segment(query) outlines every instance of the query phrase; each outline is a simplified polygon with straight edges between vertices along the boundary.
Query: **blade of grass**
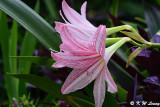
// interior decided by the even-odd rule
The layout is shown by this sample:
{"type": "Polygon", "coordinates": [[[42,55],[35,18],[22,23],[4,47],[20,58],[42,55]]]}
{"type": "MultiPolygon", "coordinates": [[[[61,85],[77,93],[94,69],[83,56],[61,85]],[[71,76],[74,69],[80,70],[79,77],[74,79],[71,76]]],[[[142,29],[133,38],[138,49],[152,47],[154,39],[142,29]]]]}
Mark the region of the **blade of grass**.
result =
{"type": "MultiPolygon", "coordinates": [[[[21,50],[20,52],[20,56],[32,56],[34,52],[35,47],[37,42],[36,38],[32,36],[32,34],[27,31],[26,31],[22,44],[21,50]]],[[[19,59],[19,73],[24,74],[28,74],[30,73],[31,65],[32,63],[28,61],[19,59]]],[[[26,96],[27,90],[26,83],[22,81],[20,81],[19,84],[19,94],[21,97],[24,93],[26,96]]],[[[35,6],[35,10],[38,14],[39,12],[40,5],[39,0],[38,0],[35,6]]]]}
{"type": "MultiPolygon", "coordinates": [[[[111,10],[111,14],[116,17],[117,17],[118,13],[119,1],[120,0],[113,0],[112,3],[111,10]]],[[[113,24],[113,22],[110,18],[111,26],[111,27],[115,26],[113,24]]],[[[116,37],[116,34],[112,34],[111,36],[114,37],[116,37]]]]}
{"type": "Polygon", "coordinates": [[[158,31],[160,28],[160,22],[159,18],[160,20],[160,15],[158,11],[159,10],[157,10],[149,4],[145,2],[144,3],[144,14],[145,20],[147,24],[149,30],[150,36],[149,34],[150,38],[154,36],[152,35],[155,35],[158,31]]]}
{"type": "Polygon", "coordinates": [[[55,12],[56,6],[55,1],[51,0],[44,0],[44,2],[48,11],[52,18],[57,19],[59,19],[59,14],[57,10],[55,12]]]}
{"type": "Polygon", "coordinates": [[[116,18],[118,14],[119,1],[120,0],[113,0],[112,3],[111,10],[112,16],[113,14],[116,18]]]}
{"type": "Polygon", "coordinates": [[[95,105],[94,104],[80,98],[74,97],[70,97],[69,100],[70,98],[70,102],[71,106],[82,107],[94,107],[95,105]]]}
{"type": "MultiPolygon", "coordinates": [[[[12,26],[10,39],[9,44],[9,56],[17,56],[17,43],[18,45],[17,41],[18,35],[17,30],[18,32],[18,26],[16,21],[14,19],[12,26]]],[[[9,81],[12,81],[12,87],[13,85],[12,90],[13,94],[14,92],[14,96],[17,100],[18,98],[18,81],[19,83],[18,79],[13,78],[9,78],[12,79],[9,81]]],[[[17,73],[17,59],[9,58],[10,71],[7,72],[13,73],[17,73]]]]}
{"type": "Polygon", "coordinates": [[[103,105],[103,107],[120,107],[115,99],[114,100],[113,94],[107,91],[106,92],[105,99],[103,105]]]}
{"type": "Polygon", "coordinates": [[[54,82],[45,78],[39,76],[28,74],[8,74],[10,75],[21,80],[29,83],[37,87],[38,88],[39,88],[48,93],[63,101],[70,103],[71,99],[70,100],[71,96],[74,101],[74,97],[78,97],[78,98],[83,100],[80,100],[84,103],[82,104],[93,104],[89,101],[93,101],[87,96],[83,95],[76,92],[75,92],[68,94],[62,94],[61,91],[61,85],[54,82]]]}
{"type": "Polygon", "coordinates": [[[60,38],[52,27],[41,17],[29,7],[21,1],[19,0],[0,0],[0,9],[7,13],[9,15],[16,20],[23,26],[33,34],[41,43],[49,49],[50,48],[54,49],[55,50],[59,50],[59,47],[58,47],[61,42],[60,38]]]}
{"type": "Polygon", "coordinates": [[[11,58],[14,58],[26,61],[38,64],[40,65],[44,65],[46,67],[51,68],[52,65],[55,61],[53,59],[45,57],[31,56],[11,56],[11,58]]]}
{"type": "Polygon", "coordinates": [[[134,79],[129,73],[118,64],[113,60],[111,59],[108,64],[108,66],[110,71],[116,79],[121,86],[125,89],[129,89],[130,85],[134,79]]]}
{"type": "Polygon", "coordinates": [[[4,75],[5,85],[8,97],[10,102],[12,102],[12,98],[14,95],[14,93],[12,91],[12,81],[10,81],[10,77],[6,74],[9,70],[10,72],[10,67],[8,66],[9,64],[9,49],[8,51],[9,47],[9,32],[7,20],[6,14],[3,12],[1,12],[0,25],[0,33],[1,37],[0,35],[2,53],[4,70],[4,75]]]}

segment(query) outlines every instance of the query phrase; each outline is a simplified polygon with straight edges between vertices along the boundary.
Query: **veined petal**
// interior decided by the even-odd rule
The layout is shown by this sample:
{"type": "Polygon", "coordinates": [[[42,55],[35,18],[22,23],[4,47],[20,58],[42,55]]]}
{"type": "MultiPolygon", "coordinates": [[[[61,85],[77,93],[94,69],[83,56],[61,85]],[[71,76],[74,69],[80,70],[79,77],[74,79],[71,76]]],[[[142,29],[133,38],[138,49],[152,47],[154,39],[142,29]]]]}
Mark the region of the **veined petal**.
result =
{"type": "Polygon", "coordinates": [[[91,23],[90,25],[90,22],[89,22],[85,19],[78,13],[73,9],[70,7],[68,5],[65,0],[63,0],[62,3],[62,8],[64,13],[66,17],[71,23],[79,26],[94,27],[91,23]]]}
{"type": "Polygon", "coordinates": [[[94,92],[95,106],[96,107],[102,107],[103,101],[104,103],[105,93],[105,86],[106,88],[105,83],[104,76],[104,72],[101,72],[97,78],[94,84],[94,91],[92,92],[94,92]]]}
{"type": "Polygon", "coordinates": [[[62,68],[66,66],[61,64],[62,63],[56,62],[51,66],[54,68],[62,68]]]}
{"type": "Polygon", "coordinates": [[[55,21],[55,26],[56,24],[55,29],[59,34],[61,31],[62,26],[64,26],[64,23],[59,22],[55,21]]]}
{"type": "Polygon", "coordinates": [[[65,23],[69,24],[69,23],[64,17],[62,14],[61,10],[59,11],[60,15],[65,22],[65,23]]]}
{"type": "Polygon", "coordinates": [[[77,38],[79,40],[88,41],[90,39],[90,35],[83,30],[82,30],[76,26],[70,24],[66,24],[67,29],[69,29],[69,32],[72,34],[74,34],[74,38],[77,38]]]}
{"type": "Polygon", "coordinates": [[[98,54],[94,51],[91,51],[79,49],[73,47],[72,45],[63,43],[63,44],[60,45],[60,50],[65,52],[66,54],[67,52],[73,54],[80,56],[80,55],[83,56],[93,55],[98,54]]]}
{"type": "Polygon", "coordinates": [[[52,58],[62,65],[63,65],[73,68],[77,68],[77,69],[90,66],[91,65],[97,61],[101,58],[98,54],[91,54],[87,56],[88,55],[84,56],[81,56],[83,55],[72,53],[74,54],[70,53],[67,53],[69,52],[65,53],[62,52],[56,53],[51,52],[51,54],[52,58]]]}
{"type": "Polygon", "coordinates": [[[64,84],[65,85],[63,85],[61,90],[63,94],[66,94],[77,90],[85,87],[86,86],[92,81],[96,78],[103,68],[104,64],[104,60],[102,59],[100,59],[100,60],[88,67],[87,68],[75,69],[70,73],[64,84]]]}
{"type": "Polygon", "coordinates": [[[106,27],[104,25],[100,25],[93,36],[90,38],[88,48],[95,51],[103,57],[104,57],[105,50],[105,46],[106,32],[106,27]]]}
{"type": "Polygon", "coordinates": [[[84,2],[82,6],[81,7],[81,14],[84,19],[86,19],[86,8],[87,2],[84,2]]]}
{"type": "Polygon", "coordinates": [[[86,40],[87,36],[88,35],[85,35],[85,33],[81,30],[77,28],[72,29],[73,27],[71,29],[71,25],[70,28],[68,25],[64,25],[61,30],[61,35],[60,33],[61,37],[61,38],[63,42],[64,43],[68,45],[70,45],[74,48],[86,50],[88,50],[87,44],[88,46],[88,41],[86,40]],[[83,35],[84,34],[86,37],[82,40],[79,36],[75,36],[77,35],[83,35]],[[72,33],[76,31],[77,31],[76,34],[72,33]]]}
{"type": "Polygon", "coordinates": [[[106,65],[103,70],[105,71],[103,71],[104,73],[104,77],[108,85],[108,91],[112,93],[118,92],[117,91],[117,87],[113,79],[112,78],[110,73],[106,65]]]}

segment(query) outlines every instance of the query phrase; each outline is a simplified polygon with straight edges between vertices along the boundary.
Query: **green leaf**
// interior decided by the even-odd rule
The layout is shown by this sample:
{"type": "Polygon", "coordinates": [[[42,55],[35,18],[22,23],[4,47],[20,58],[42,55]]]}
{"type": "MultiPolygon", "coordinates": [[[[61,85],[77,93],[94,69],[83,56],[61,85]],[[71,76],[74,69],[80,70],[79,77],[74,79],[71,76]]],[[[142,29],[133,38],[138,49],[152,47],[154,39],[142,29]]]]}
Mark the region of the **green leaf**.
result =
{"type": "MultiPolygon", "coordinates": [[[[48,94],[44,99],[43,101],[46,102],[52,103],[56,104],[57,102],[55,96],[51,95],[52,94],[48,94]]],[[[48,105],[44,104],[43,106],[42,104],[42,107],[45,106],[46,107],[50,107],[52,105],[48,105]]]]}
{"type": "Polygon", "coordinates": [[[55,62],[53,59],[45,57],[33,56],[11,56],[11,58],[17,58],[21,60],[34,63],[46,66],[46,67],[51,68],[52,64],[55,62]]]}
{"type": "Polygon", "coordinates": [[[117,16],[119,4],[119,0],[113,0],[112,3],[111,10],[112,16],[113,14],[116,18],[117,16]]]}
{"type": "Polygon", "coordinates": [[[102,107],[120,107],[117,102],[114,98],[112,94],[113,93],[111,93],[107,91],[106,92],[105,99],[102,107]]]}
{"type": "Polygon", "coordinates": [[[120,32],[133,39],[145,44],[146,43],[148,42],[137,33],[125,31],[120,31],[120,32]]]}
{"type": "Polygon", "coordinates": [[[121,67],[118,63],[111,59],[108,64],[108,67],[110,71],[116,79],[117,81],[123,88],[128,89],[129,89],[129,88],[132,83],[134,79],[126,70],[121,67]]]}
{"type": "Polygon", "coordinates": [[[150,38],[158,32],[159,29],[160,31],[160,22],[159,18],[160,20],[160,16],[159,12],[154,9],[150,4],[144,3],[144,14],[147,25],[149,29],[150,35],[149,34],[150,38]]]}
{"type": "Polygon", "coordinates": [[[74,107],[74,106],[79,107],[94,107],[95,105],[94,104],[80,98],[74,97],[69,97],[71,105],[74,107]]]}
{"type": "Polygon", "coordinates": [[[60,49],[58,47],[61,42],[60,38],[52,27],[43,19],[35,12],[21,1],[19,0],[0,0],[0,9],[7,13],[9,15],[16,20],[23,26],[28,30],[44,45],[48,48],[52,48],[52,49],[56,50],[60,49]]]}
{"type": "Polygon", "coordinates": [[[121,87],[117,85],[118,91],[118,97],[120,101],[121,102],[126,102],[127,95],[127,91],[121,87]]]}
{"type": "Polygon", "coordinates": [[[138,47],[136,50],[131,53],[129,57],[127,62],[126,67],[127,68],[131,62],[140,52],[144,50],[144,48],[138,47]]]}
{"type": "MultiPolygon", "coordinates": [[[[18,25],[16,21],[14,19],[11,31],[11,35],[9,43],[9,56],[17,56],[17,48],[18,42],[17,44],[18,39],[17,41],[18,35],[17,31],[18,33],[18,25]]],[[[15,59],[9,58],[10,71],[7,72],[13,73],[17,73],[17,59],[15,59]]],[[[13,84],[12,90],[14,94],[14,97],[18,98],[18,83],[19,85],[18,81],[19,83],[18,79],[13,78],[12,77],[10,81],[12,81],[12,86],[13,84]]]]}
{"type": "Polygon", "coordinates": [[[75,93],[65,94],[61,94],[61,85],[54,82],[45,78],[39,76],[28,74],[8,74],[10,75],[17,78],[21,80],[29,83],[33,85],[54,96],[57,98],[63,100],[61,101],[65,101],[69,103],[71,102],[71,98],[70,100],[71,96],[73,101],[75,96],[76,97],[77,97],[84,100],[81,101],[84,103],[91,101],[93,101],[90,98],[84,95],[74,92],[75,93]],[[85,101],[86,100],[88,101],[85,101]]]}
{"type": "Polygon", "coordinates": [[[12,102],[12,97],[14,96],[14,92],[12,90],[12,81],[11,81],[9,76],[5,74],[9,71],[10,71],[10,66],[8,66],[9,64],[9,33],[7,19],[6,14],[3,12],[1,12],[0,23],[0,33],[1,37],[0,35],[2,53],[3,61],[4,71],[3,71],[4,73],[5,85],[9,99],[10,102],[12,102]]]}
{"type": "MultiPolygon", "coordinates": [[[[36,38],[32,36],[32,34],[27,31],[26,31],[22,44],[21,50],[20,52],[20,56],[32,56],[34,52],[35,47],[37,42],[36,38]]],[[[20,58],[19,63],[19,73],[24,74],[28,74],[30,73],[31,65],[32,63],[28,61],[22,60],[20,58]]],[[[27,93],[27,87],[25,85],[27,84],[21,81],[19,83],[19,95],[22,96],[22,95],[27,93]]],[[[39,12],[40,5],[39,0],[38,0],[35,7],[35,10],[38,14],[39,12]]]]}
{"type": "Polygon", "coordinates": [[[57,19],[59,19],[59,14],[57,10],[56,9],[56,2],[53,0],[44,0],[44,2],[48,11],[52,18],[57,19]]]}

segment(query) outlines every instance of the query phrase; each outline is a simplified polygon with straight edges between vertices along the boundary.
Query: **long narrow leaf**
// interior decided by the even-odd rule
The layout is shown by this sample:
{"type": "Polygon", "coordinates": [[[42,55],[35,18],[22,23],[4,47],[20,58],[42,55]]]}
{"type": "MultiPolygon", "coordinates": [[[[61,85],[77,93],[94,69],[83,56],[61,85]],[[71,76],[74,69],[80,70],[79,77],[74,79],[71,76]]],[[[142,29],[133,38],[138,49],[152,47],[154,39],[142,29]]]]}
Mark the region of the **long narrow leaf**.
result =
{"type": "Polygon", "coordinates": [[[114,98],[110,92],[106,91],[105,99],[103,105],[103,107],[120,107],[117,102],[114,98]]]}
{"type": "Polygon", "coordinates": [[[1,37],[0,35],[1,39],[0,37],[1,42],[1,46],[3,59],[4,73],[5,85],[6,89],[9,99],[10,102],[12,102],[12,98],[14,95],[14,93],[12,91],[12,81],[10,81],[10,77],[7,75],[6,74],[9,70],[10,72],[10,69],[8,65],[9,65],[9,49],[8,51],[9,47],[9,33],[7,19],[6,14],[3,12],[1,12],[0,23],[0,33],[1,37]]]}
{"type": "Polygon", "coordinates": [[[56,3],[55,5],[56,2],[52,0],[44,0],[44,2],[48,11],[52,18],[57,19],[59,18],[59,15],[57,14],[59,14],[57,10],[55,10],[56,8],[56,3]]]}
{"type": "MultiPolygon", "coordinates": [[[[34,52],[35,47],[37,42],[36,38],[32,36],[32,34],[27,31],[26,31],[22,44],[21,50],[20,52],[20,56],[32,56],[34,52]]],[[[19,73],[24,74],[29,74],[30,72],[32,62],[27,61],[25,60],[21,60],[20,58],[19,63],[19,73]]],[[[25,95],[27,91],[26,83],[22,81],[20,81],[19,84],[19,93],[21,97],[24,93],[25,95]]],[[[38,14],[39,12],[40,5],[39,0],[38,0],[35,7],[35,10],[38,14]]]]}
{"type": "Polygon", "coordinates": [[[65,101],[69,103],[70,103],[71,99],[69,98],[73,98],[74,101],[74,97],[78,97],[79,98],[84,100],[80,100],[84,103],[88,103],[92,105],[93,104],[89,101],[93,101],[90,98],[84,95],[74,92],[74,93],[67,94],[63,95],[65,94],[61,94],[61,85],[54,82],[45,78],[39,76],[28,74],[8,74],[10,75],[17,78],[21,80],[29,83],[33,85],[54,96],[57,98],[63,100],[61,101],[65,101]]]}
{"type": "Polygon", "coordinates": [[[43,65],[49,68],[51,68],[52,65],[55,61],[53,59],[45,57],[31,56],[11,56],[11,58],[15,58],[25,61],[35,63],[41,65],[43,65]]]}
{"type": "Polygon", "coordinates": [[[58,50],[58,47],[61,42],[60,38],[59,37],[53,28],[43,19],[35,12],[25,4],[22,1],[18,0],[0,0],[0,9],[7,13],[9,15],[16,20],[23,26],[28,30],[44,45],[48,48],[52,48],[56,50],[58,50]]]}
{"type": "Polygon", "coordinates": [[[150,4],[144,3],[144,14],[147,25],[150,33],[149,37],[150,35],[150,39],[154,34],[156,34],[160,28],[160,22],[159,18],[160,20],[160,15],[158,11],[159,10],[154,9],[150,4]]]}
{"type": "MultiPolygon", "coordinates": [[[[17,30],[18,32],[18,26],[16,21],[14,20],[13,22],[10,40],[9,43],[9,56],[17,56],[17,41],[18,35],[17,30]]],[[[9,58],[9,61],[10,71],[7,72],[13,73],[17,73],[17,59],[9,58]]],[[[10,81],[12,81],[12,87],[13,85],[12,90],[14,94],[14,97],[18,98],[18,79],[13,78],[12,77],[10,81]]]]}

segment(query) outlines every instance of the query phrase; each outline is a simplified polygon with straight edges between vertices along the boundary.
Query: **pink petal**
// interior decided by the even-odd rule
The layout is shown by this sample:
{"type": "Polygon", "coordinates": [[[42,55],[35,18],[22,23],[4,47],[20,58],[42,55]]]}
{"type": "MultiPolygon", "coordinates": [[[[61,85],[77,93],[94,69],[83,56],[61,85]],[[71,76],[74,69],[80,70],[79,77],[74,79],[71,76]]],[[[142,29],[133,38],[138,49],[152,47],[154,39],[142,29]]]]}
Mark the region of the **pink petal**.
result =
{"type": "Polygon", "coordinates": [[[69,23],[64,17],[62,14],[61,10],[59,11],[60,15],[65,22],[65,23],[69,24],[69,23]]]}
{"type": "Polygon", "coordinates": [[[74,37],[78,39],[79,40],[88,41],[90,39],[90,35],[88,33],[81,29],[76,26],[70,24],[66,24],[65,27],[70,30],[68,31],[72,34],[74,34],[74,37]]]}
{"type": "Polygon", "coordinates": [[[108,85],[108,91],[112,93],[118,92],[117,91],[117,87],[113,79],[112,78],[110,73],[107,67],[105,65],[104,69],[104,73],[105,71],[104,76],[104,77],[108,85]]]}
{"type": "Polygon", "coordinates": [[[96,52],[92,51],[85,50],[74,48],[75,47],[70,44],[66,44],[64,43],[60,45],[60,49],[63,53],[63,51],[66,53],[74,54],[80,56],[80,55],[83,56],[93,55],[98,54],[96,52]]]}
{"type": "Polygon", "coordinates": [[[66,66],[61,64],[62,63],[57,62],[53,64],[52,67],[55,68],[62,68],[66,66]]]}
{"type": "Polygon", "coordinates": [[[84,19],[86,19],[86,8],[87,2],[84,2],[82,6],[81,7],[81,14],[84,19]]]}
{"type": "Polygon", "coordinates": [[[72,53],[74,54],[68,53],[62,53],[64,52],[55,53],[51,52],[51,54],[52,58],[62,65],[73,68],[78,68],[76,69],[82,68],[87,66],[87,67],[91,65],[97,61],[101,58],[98,54],[90,54],[85,56],[81,56],[83,55],[72,53]]]}
{"type": "Polygon", "coordinates": [[[95,51],[103,57],[104,57],[105,50],[105,46],[106,32],[106,27],[104,25],[100,25],[93,36],[90,38],[88,48],[95,51]]]}
{"type": "Polygon", "coordinates": [[[105,86],[106,88],[105,83],[104,76],[104,72],[101,72],[97,78],[94,84],[94,91],[92,92],[94,92],[95,106],[96,107],[102,107],[103,101],[104,103],[105,93],[105,86]]]}
{"type": "Polygon", "coordinates": [[[62,3],[62,8],[64,13],[66,17],[71,23],[76,25],[90,27],[95,27],[91,24],[89,24],[91,23],[86,20],[78,13],[73,9],[70,7],[68,5],[65,0],[63,0],[62,3]]]}
{"type": "Polygon", "coordinates": [[[88,50],[88,46],[87,48],[88,43],[87,38],[86,40],[87,36],[83,31],[77,28],[72,27],[68,25],[64,25],[61,30],[61,35],[60,33],[61,37],[61,38],[63,42],[64,43],[71,46],[76,49],[77,47],[77,49],[88,50]],[[82,36],[84,37],[84,39],[80,38],[81,35],[84,35],[86,36],[82,36]],[[80,36],[78,36],[79,34],[80,36]]]}
{"type": "Polygon", "coordinates": [[[96,78],[101,71],[104,65],[103,60],[102,58],[101,60],[100,60],[88,67],[83,68],[79,69],[74,69],[69,75],[61,89],[62,93],[65,94],[81,89],[88,85],[88,84],[96,78]]]}
{"type": "Polygon", "coordinates": [[[64,26],[64,23],[59,22],[55,21],[55,26],[56,24],[55,29],[59,34],[61,31],[62,26],[64,26]]]}

